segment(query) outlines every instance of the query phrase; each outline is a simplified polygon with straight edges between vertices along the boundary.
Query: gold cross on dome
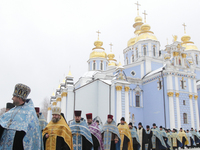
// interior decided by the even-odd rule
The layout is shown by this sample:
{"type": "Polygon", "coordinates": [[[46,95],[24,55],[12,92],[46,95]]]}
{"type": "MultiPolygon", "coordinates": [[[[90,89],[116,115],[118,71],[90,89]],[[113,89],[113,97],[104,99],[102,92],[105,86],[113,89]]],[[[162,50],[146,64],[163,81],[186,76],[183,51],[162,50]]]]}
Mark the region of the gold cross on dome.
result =
{"type": "Polygon", "coordinates": [[[149,15],[145,12],[147,11],[145,9],[143,15],[144,13],[144,21],[146,24],[146,15],[149,15]]]}
{"type": "Polygon", "coordinates": [[[99,34],[101,33],[99,30],[95,32],[98,33],[98,41],[99,39],[99,34]]]}
{"type": "Polygon", "coordinates": [[[112,52],[112,48],[113,44],[112,43],[108,44],[110,45],[110,52],[112,52]]]}
{"type": "Polygon", "coordinates": [[[186,35],[186,24],[185,23],[183,24],[184,28],[184,32],[186,35]]]}
{"type": "Polygon", "coordinates": [[[137,15],[139,15],[139,6],[141,6],[138,2],[137,0],[137,3],[135,3],[137,6],[137,15]]]}

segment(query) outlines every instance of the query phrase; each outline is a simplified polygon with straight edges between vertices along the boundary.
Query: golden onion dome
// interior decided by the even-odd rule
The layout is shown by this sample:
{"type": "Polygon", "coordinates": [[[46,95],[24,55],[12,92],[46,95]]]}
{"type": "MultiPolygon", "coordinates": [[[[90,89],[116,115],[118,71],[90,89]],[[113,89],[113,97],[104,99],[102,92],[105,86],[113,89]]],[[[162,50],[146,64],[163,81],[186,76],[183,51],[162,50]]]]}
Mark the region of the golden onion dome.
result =
{"type": "Polygon", "coordinates": [[[53,102],[53,106],[56,106],[57,104],[57,102],[53,102]]]}
{"type": "Polygon", "coordinates": [[[184,37],[183,35],[181,39],[182,43],[181,45],[186,48],[184,49],[186,50],[198,50],[197,46],[193,44],[195,43],[189,40],[192,38],[190,36],[185,34],[184,37]]]}
{"type": "Polygon", "coordinates": [[[113,58],[116,56],[112,53],[109,53],[108,55],[108,59],[109,61],[108,66],[117,66],[116,61],[117,60],[113,58]]]}
{"type": "Polygon", "coordinates": [[[150,25],[146,24],[144,24],[141,26],[141,30],[144,31],[150,31],[151,28],[150,25]]]}
{"type": "Polygon", "coordinates": [[[113,53],[109,53],[107,57],[110,59],[108,60],[113,60],[115,56],[113,53]]]}
{"type": "Polygon", "coordinates": [[[102,48],[103,42],[98,40],[94,42],[95,47],[91,50],[93,50],[90,54],[90,58],[96,58],[100,57],[103,58],[107,58],[107,54],[105,52],[103,46],[102,48]]]}
{"type": "Polygon", "coordinates": [[[100,51],[93,51],[92,53],[91,51],[90,58],[99,58],[97,57],[106,58],[107,56],[107,55],[104,51],[98,52],[100,51]]]}
{"type": "Polygon", "coordinates": [[[135,17],[135,22],[142,22],[142,17],[138,16],[135,17]]]}
{"type": "Polygon", "coordinates": [[[149,30],[151,29],[150,25],[146,24],[143,24],[141,27],[141,31],[138,35],[138,37],[137,37],[135,42],[138,42],[140,40],[150,39],[158,41],[157,40],[157,39],[153,32],[149,30]]]}
{"type": "Polygon", "coordinates": [[[183,35],[181,39],[183,42],[188,41],[192,38],[188,35],[184,35],[184,37],[183,35]]]}
{"type": "Polygon", "coordinates": [[[127,46],[128,44],[128,47],[135,44],[136,37],[133,38],[132,38],[128,41],[127,46]]]}
{"type": "Polygon", "coordinates": [[[103,50],[105,49],[101,47],[103,44],[103,42],[98,40],[94,42],[94,44],[96,47],[91,50],[98,49],[103,49],[103,50]]]}

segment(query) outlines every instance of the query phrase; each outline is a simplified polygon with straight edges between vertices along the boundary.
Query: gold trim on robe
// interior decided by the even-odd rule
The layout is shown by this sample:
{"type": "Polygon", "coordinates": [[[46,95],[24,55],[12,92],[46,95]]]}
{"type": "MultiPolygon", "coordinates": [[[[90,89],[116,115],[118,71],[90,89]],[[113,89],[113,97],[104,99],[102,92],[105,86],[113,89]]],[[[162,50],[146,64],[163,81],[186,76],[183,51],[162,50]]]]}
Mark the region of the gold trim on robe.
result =
{"type": "Polygon", "coordinates": [[[180,132],[182,131],[179,131],[178,135],[182,143],[182,138],[185,137],[186,141],[185,140],[185,145],[188,145],[189,143],[188,139],[185,132],[184,131],[180,132]]]}
{"type": "Polygon", "coordinates": [[[118,127],[119,132],[121,140],[120,150],[122,150],[123,146],[124,139],[124,135],[127,136],[130,141],[128,143],[128,150],[133,150],[132,143],[132,139],[130,130],[127,123],[125,121],[124,125],[121,125],[121,123],[118,127]]]}
{"type": "Polygon", "coordinates": [[[58,136],[63,138],[65,142],[66,142],[70,149],[71,150],[73,150],[73,148],[72,135],[71,130],[62,116],[61,115],[61,119],[56,123],[53,123],[51,120],[49,123],[43,131],[42,134],[42,138],[46,133],[50,136],[49,137],[46,141],[46,150],[56,149],[56,141],[58,136]]]}

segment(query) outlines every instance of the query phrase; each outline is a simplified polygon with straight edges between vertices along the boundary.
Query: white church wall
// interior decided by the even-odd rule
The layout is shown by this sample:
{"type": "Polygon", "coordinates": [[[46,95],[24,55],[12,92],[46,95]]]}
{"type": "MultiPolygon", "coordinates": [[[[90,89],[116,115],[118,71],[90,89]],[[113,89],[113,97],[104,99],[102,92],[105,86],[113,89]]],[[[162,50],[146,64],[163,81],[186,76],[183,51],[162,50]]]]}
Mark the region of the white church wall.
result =
{"type": "Polygon", "coordinates": [[[100,81],[98,81],[98,115],[101,119],[103,124],[104,124],[107,118],[107,116],[109,113],[109,92],[111,92],[109,88],[109,85],[104,83],[100,81]]]}
{"type": "Polygon", "coordinates": [[[97,116],[98,112],[98,83],[99,82],[95,81],[91,83],[76,90],[75,101],[75,110],[82,110],[82,117],[85,118],[87,117],[85,115],[88,113],[93,113],[93,116],[97,116]]]}

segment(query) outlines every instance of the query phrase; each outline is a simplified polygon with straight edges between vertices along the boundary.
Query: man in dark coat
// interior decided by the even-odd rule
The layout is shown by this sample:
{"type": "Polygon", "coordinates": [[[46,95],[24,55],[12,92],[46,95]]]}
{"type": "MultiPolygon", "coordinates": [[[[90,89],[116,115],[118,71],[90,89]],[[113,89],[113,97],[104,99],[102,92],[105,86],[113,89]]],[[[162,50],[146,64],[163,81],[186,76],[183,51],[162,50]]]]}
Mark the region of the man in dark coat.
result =
{"type": "Polygon", "coordinates": [[[148,124],[146,127],[146,132],[148,139],[148,150],[150,150],[152,142],[151,140],[153,133],[150,129],[150,126],[148,124]]]}
{"type": "Polygon", "coordinates": [[[138,125],[138,129],[137,132],[139,137],[141,148],[141,150],[145,150],[145,144],[149,143],[148,142],[148,137],[144,128],[143,127],[141,121],[138,125]]]}

